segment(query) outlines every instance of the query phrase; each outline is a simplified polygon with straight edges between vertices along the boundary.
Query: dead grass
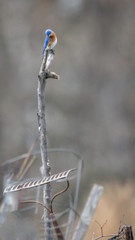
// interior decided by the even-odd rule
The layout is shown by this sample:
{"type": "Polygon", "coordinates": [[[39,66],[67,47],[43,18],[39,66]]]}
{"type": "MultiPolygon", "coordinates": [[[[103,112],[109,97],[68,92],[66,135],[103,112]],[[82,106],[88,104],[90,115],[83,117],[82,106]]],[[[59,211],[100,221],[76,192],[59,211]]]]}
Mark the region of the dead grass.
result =
{"type": "Polygon", "coordinates": [[[91,240],[93,236],[94,237],[97,238],[95,237],[101,236],[101,232],[100,228],[96,222],[95,223],[95,219],[101,225],[103,225],[106,221],[107,219],[107,222],[104,227],[104,235],[109,234],[118,233],[119,227],[125,224],[130,225],[132,225],[134,234],[135,224],[135,185],[134,181],[128,181],[127,183],[123,184],[119,182],[115,182],[106,184],[103,184],[104,188],[104,192],[97,207],[95,214],[84,239],[87,240],[91,240]]]}

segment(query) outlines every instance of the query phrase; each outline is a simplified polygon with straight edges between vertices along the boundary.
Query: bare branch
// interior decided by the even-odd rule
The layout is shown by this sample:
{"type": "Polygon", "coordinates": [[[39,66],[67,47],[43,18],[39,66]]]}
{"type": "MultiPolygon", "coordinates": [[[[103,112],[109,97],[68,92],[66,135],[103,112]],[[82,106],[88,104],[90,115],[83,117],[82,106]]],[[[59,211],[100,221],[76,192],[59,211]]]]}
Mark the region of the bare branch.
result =
{"type": "MultiPolygon", "coordinates": [[[[40,139],[40,146],[42,165],[42,176],[45,177],[49,177],[51,174],[51,169],[48,157],[47,146],[47,134],[46,125],[45,106],[45,91],[46,82],[47,78],[51,77],[57,79],[58,79],[57,74],[51,73],[47,70],[46,65],[47,60],[49,55],[54,55],[52,52],[47,50],[45,53],[40,69],[38,77],[38,86],[37,90],[38,106],[38,124],[40,139]]],[[[49,240],[51,240],[53,239],[52,234],[50,218],[50,214],[49,213],[45,208],[44,213],[44,222],[46,235],[47,235],[49,240]]],[[[49,183],[44,186],[43,195],[43,199],[44,203],[48,209],[50,207],[51,193],[51,188],[50,183],[49,183]]],[[[53,58],[53,57],[52,57],[49,63],[50,65],[53,58]]],[[[49,64],[47,67],[49,68],[49,64]]]]}

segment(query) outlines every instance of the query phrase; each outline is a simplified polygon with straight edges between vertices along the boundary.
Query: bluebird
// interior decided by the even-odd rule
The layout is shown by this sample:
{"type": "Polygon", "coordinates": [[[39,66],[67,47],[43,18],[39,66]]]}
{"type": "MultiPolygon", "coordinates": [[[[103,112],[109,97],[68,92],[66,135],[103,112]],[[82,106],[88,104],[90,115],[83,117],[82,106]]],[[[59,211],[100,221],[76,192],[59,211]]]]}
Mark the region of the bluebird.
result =
{"type": "Polygon", "coordinates": [[[54,48],[54,47],[57,43],[57,39],[56,35],[52,30],[48,29],[45,31],[46,36],[43,50],[43,54],[42,59],[43,59],[45,54],[45,50],[49,50],[54,48]]]}

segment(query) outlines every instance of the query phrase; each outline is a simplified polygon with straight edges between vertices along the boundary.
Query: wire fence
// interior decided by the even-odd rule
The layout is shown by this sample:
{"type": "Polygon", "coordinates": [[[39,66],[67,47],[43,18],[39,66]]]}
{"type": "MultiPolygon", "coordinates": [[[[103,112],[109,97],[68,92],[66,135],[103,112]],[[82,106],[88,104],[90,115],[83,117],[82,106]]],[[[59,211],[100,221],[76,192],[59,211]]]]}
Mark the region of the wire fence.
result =
{"type": "MultiPolygon", "coordinates": [[[[74,232],[75,226],[75,221],[78,217],[77,210],[79,191],[83,161],[79,155],[73,151],[69,149],[60,148],[60,149],[55,148],[53,149],[48,149],[49,158],[51,163],[52,169],[53,174],[57,174],[61,171],[65,171],[72,168],[77,170],[72,172],[65,178],[56,180],[51,183],[51,192],[52,198],[60,192],[65,188],[67,179],[69,182],[69,186],[68,190],[55,198],[53,202],[53,211],[55,215],[51,220],[50,219],[53,233],[53,239],[58,239],[58,234],[57,229],[60,229],[65,240],[71,239],[74,232]],[[58,227],[54,222],[58,222],[58,227]]],[[[14,239],[27,239],[31,240],[36,239],[48,239],[44,232],[44,222],[43,217],[44,208],[38,203],[42,203],[43,196],[42,186],[38,186],[30,189],[22,189],[20,187],[19,191],[4,193],[0,208],[0,237],[4,240],[8,234],[11,240],[14,239]]],[[[31,151],[28,159],[28,153],[24,154],[8,160],[4,162],[1,166],[0,171],[3,176],[3,188],[17,184],[20,186],[26,182],[39,180],[41,176],[41,170],[40,151],[31,151]]]]}

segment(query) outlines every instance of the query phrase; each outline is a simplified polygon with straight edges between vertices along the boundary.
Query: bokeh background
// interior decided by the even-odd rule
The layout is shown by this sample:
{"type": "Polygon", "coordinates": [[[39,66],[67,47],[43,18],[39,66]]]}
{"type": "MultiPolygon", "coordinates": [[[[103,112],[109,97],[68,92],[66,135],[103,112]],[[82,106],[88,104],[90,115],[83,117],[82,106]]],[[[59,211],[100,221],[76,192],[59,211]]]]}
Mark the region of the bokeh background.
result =
{"type": "MultiPolygon", "coordinates": [[[[58,39],[58,43],[55,49],[56,55],[50,69],[60,75],[60,81],[50,79],[47,83],[46,90],[46,107],[48,142],[48,147],[63,148],[70,148],[82,155],[84,163],[81,184],[79,202],[81,210],[86,199],[92,184],[96,182],[105,185],[105,190],[103,199],[108,199],[109,203],[109,207],[104,208],[108,203],[104,201],[100,209],[104,209],[104,219],[111,219],[109,226],[114,226],[118,229],[119,221],[123,219],[122,215],[126,215],[126,223],[134,225],[135,213],[131,218],[131,212],[126,211],[135,197],[134,185],[135,163],[135,80],[135,1],[133,0],[55,0],[22,0],[0,1],[0,6],[0,116],[0,164],[8,159],[27,152],[32,143],[38,135],[37,112],[37,77],[41,63],[41,59],[45,36],[44,31],[48,28],[53,29],[56,33],[58,39]],[[123,202],[125,195],[127,200],[124,208],[114,207],[115,215],[110,209],[115,200],[118,207],[123,202]],[[109,200],[111,195],[112,202],[109,200]]],[[[102,214],[97,214],[96,219],[102,224],[102,214]]],[[[63,168],[67,168],[67,163],[63,161],[63,168]]],[[[70,162],[73,160],[69,158],[68,163],[70,169],[70,162]]],[[[56,169],[60,169],[56,162],[56,169]]],[[[96,231],[91,228],[91,232],[96,231]]]]}

